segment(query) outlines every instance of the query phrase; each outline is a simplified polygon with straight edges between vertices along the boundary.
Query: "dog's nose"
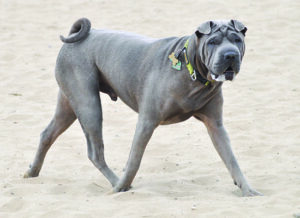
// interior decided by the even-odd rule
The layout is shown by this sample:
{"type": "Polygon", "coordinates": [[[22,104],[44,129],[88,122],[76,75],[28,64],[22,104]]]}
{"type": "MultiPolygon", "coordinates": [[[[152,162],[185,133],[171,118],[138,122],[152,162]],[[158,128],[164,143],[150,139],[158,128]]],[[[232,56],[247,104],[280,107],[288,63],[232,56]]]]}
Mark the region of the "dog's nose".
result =
{"type": "Polygon", "coordinates": [[[224,59],[228,61],[230,61],[231,60],[232,61],[234,60],[238,57],[238,53],[233,51],[229,51],[224,54],[224,59]]]}

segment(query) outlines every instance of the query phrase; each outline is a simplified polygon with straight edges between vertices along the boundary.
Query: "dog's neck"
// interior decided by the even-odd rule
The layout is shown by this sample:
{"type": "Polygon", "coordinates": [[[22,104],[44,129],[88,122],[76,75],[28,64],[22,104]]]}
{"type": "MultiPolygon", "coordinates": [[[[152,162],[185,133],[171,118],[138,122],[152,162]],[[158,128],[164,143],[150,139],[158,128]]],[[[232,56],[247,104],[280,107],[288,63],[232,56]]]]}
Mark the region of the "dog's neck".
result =
{"type": "Polygon", "coordinates": [[[187,49],[187,54],[191,63],[192,67],[199,72],[199,73],[203,78],[207,79],[208,71],[208,70],[205,65],[201,60],[199,53],[200,52],[197,52],[198,49],[200,44],[200,40],[194,33],[189,39],[189,45],[187,49]]]}

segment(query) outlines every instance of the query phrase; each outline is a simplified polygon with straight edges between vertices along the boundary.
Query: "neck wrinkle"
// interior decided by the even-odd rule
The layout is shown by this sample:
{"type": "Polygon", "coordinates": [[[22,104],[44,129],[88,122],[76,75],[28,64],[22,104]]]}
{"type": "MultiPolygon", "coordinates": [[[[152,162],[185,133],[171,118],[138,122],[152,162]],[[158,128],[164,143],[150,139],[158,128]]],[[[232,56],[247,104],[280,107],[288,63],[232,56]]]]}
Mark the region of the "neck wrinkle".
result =
{"type": "Polygon", "coordinates": [[[196,68],[200,74],[203,78],[207,79],[208,71],[208,70],[204,64],[202,62],[198,53],[197,52],[194,58],[195,60],[195,64],[196,68]]]}
{"type": "Polygon", "coordinates": [[[188,48],[187,54],[192,65],[194,69],[196,69],[200,74],[203,78],[207,79],[208,71],[208,70],[204,64],[202,63],[201,58],[198,52],[197,51],[200,43],[200,39],[197,38],[194,33],[194,35],[191,36],[189,40],[190,40],[188,48]]]}

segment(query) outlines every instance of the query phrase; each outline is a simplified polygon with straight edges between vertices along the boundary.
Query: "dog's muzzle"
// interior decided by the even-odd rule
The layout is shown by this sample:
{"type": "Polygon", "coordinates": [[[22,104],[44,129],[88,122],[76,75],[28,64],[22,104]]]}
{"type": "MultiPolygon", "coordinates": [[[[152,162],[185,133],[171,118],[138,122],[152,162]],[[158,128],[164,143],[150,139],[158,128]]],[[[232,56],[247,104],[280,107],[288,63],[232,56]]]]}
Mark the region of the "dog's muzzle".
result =
{"type": "Polygon", "coordinates": [[[236,74],[231,67],[228,67],[224,72],[223,74],[219,75],[212,73],[211,74],[212,79],[216,81],[221,82],[228,80],[232,81],[234,78],[236,74]]]}

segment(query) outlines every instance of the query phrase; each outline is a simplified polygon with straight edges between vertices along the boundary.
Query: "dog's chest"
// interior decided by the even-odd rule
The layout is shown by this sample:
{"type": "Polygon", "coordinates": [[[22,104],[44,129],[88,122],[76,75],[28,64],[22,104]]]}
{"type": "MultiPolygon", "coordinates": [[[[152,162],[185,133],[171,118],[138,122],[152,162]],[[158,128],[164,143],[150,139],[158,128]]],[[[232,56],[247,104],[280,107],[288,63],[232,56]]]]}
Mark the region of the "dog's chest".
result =
{"type": "Polygon", "coordinates": [[[185,120],[189,118],[202,109],[207,103],[211,101],[211,99],[215,97],[217,93],[221,91],[221,87],[219,85],[212,87],[199,87],[194,89],[188,90],[185,92],[178,93],[171,98],[166,100],[163,104],[161,108],[162,120],[161,124],[168,124],[180,122],[185,120]]]}

